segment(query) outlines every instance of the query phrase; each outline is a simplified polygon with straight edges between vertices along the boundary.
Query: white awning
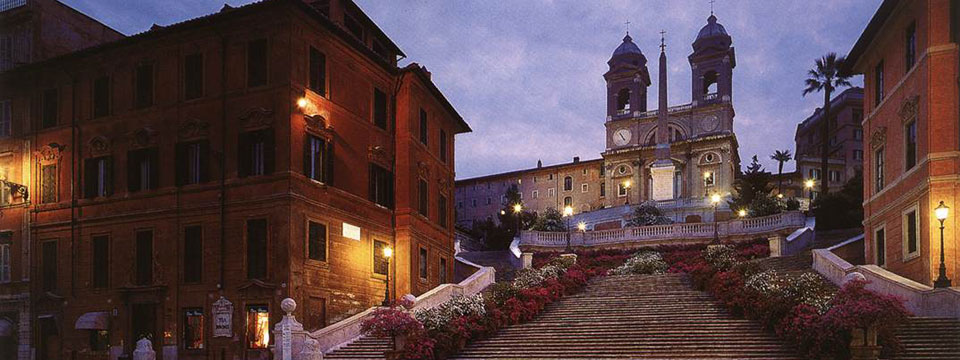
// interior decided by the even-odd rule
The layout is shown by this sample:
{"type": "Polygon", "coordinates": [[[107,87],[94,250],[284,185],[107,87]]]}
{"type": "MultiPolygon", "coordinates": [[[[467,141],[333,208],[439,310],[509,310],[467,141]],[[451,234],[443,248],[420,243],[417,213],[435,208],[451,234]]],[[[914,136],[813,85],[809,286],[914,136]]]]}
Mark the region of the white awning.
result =
{"type": "Polygon", "coordinates": [[[0,337],[8,337],[12,336],[17,332],[13,323],[6,319],[0,318],[0,337]]]}
{"type": "Polygon", "coordinates": [[[80,316],[75,323],[75,329],[86,330],[109,330],[108,324],[109,314],[108,312],[89,312],[80,316]]]}

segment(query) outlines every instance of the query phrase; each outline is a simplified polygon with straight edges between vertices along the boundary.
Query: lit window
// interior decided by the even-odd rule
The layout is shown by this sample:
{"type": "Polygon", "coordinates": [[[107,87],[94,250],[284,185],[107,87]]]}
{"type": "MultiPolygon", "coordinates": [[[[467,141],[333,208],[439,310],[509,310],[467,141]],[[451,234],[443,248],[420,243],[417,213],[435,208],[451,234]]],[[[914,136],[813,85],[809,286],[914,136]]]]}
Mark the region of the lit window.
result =
{"type": "Polygon", "coordinates": [[[919,228],[917,211],[915,208],[903,214],[904,230],[904,234],[903,236],[904,242],[903,246],[904,258],[911,258],[917,256],[919,253],[919,228]]]}
{"type": "Polygon", "coordinates": [[[247,307],[246,323],[247,325],[247,347],[251,349],[268,349],[270,337],[269,333],[270,329],[269,324],[269,313],[266,305],[252,305],[247,307]]]}
{"type": "Polygon", "coordinates": [[[618,197],[623,197],[627,196],[627,189],[622,182],[619,184],[618,185],[618,197]]]}
{"type": "Polygon", "coordinates": [[[204,321],[203,310],[200,308],[192,308],[184,310],[184,326],[183,339],[184,347],[191,350],[204,348],[204,321]]]}
{"type": "Polygon", "coordinates": [[[374,239],[373,244],[373,268],[375,274],[383,275],[387,275],[389,270],[389,261],[384,255],[384,248],[388,247],[388,243],[374,239]]]}

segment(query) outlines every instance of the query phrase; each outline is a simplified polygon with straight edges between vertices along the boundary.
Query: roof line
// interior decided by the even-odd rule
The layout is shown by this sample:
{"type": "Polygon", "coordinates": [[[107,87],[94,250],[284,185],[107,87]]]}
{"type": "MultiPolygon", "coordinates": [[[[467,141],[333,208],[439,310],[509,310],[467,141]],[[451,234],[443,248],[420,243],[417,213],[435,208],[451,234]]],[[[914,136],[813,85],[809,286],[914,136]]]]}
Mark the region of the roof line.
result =
{"type": "Polygon", "coordinates": [[[900,0],[884,0],[876,11],[861,35],[845,58],[846,60],[841,68],[841,72],[851,75],[857,74],[855,68],[866,49],[870,45],[877,35],[879,31],[889,18],[894,10],[900,2],[900,0]]]}
{"type": "Polygon", "coordinates": [[[456,180],[455,183],[474,181],[490,178],[502,177],[506,177],[521,173],[533,171],[544,170],[568,166],[573,165],[577,165],[595,162],[599,162],[605,160],[602,158],[596,158],[598,159],[583,160],[576,162],[571,162],[531,168],[510,171],[501,173],[486,175],[475,177],[456,180]]]}

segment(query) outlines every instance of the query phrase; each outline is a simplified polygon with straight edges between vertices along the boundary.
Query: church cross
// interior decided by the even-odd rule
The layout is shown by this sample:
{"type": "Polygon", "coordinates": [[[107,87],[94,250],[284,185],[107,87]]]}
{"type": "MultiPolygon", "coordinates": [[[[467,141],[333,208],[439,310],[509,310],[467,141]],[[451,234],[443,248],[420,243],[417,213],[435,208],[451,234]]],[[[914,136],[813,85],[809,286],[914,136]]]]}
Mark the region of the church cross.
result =
{"type": "Polygon", "coordinates": [[[626,31],[627,35],[629,35],[630,25],[631,22],[629,20],[624,23],[626,27],[626,31]]]}
{"type": "Polygon", "coordinates": [[[664,34],[665,36],[665,30],[661,30],[660,35],[661,33],[661,51],[664,51],[665,49],[665,39],[664,34]]]}
{"type": "Polygon", "coordinates": [[[711,0],[709,1],[711,8],[711,15],[715,14],[714,13],[714,3],[717,1],[713,0],[711,0]]]}

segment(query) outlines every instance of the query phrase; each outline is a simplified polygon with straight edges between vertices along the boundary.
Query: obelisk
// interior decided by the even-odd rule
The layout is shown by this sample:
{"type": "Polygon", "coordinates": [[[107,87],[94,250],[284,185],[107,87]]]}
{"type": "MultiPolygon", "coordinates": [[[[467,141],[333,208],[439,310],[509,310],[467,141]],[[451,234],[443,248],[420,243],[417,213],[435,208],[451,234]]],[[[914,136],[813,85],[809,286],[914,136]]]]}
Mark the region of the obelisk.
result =
{"type": "Polygon", "coordinates": [[[651,191],[652,199],[658,201],[675,199],[674,188],[674,177],[675,167],[670,156],[670,145],[668,121],[667,94],[667,65],[665,51],[664,31],[661,31],[661,52],[659,60],[659,82],[658,86],[659,94],[659,101],[656,134],[655,162],[651,167],[651,175],[653,183],[651,191]]]}

